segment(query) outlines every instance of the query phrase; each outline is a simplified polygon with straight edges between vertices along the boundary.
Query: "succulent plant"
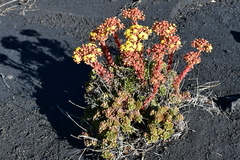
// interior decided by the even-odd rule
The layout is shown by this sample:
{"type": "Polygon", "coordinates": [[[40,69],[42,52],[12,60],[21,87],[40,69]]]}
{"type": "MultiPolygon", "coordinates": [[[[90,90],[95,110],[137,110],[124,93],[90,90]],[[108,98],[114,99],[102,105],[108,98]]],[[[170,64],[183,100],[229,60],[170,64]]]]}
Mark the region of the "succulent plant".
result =
{"type": "Polygon", "coordinates": [[[94,147],[96,149],[102,149],[102,157],[108,159],[113,159],[132,154],[133,152],[150,145],[156,143],[170,139],[173,134],[177,132],[181,132],[178,127],[184,120],[184,116],[180,113],[179,108],[187,99],[191,98],[190,92],[181,92],[179,86],[182,80],[195,64],[200,63],[200,58],[201,52],[206,51],[208,52],[212,50],[212,46],[205,39],[198,39],[192,42],[192,46],[198,51],[187,53],[184,57],[187,63],[186,67],[179,75],[172,69],[173,57],[176,50],[180,49],[181,45],[180,37],[176,33],[177,29],[175,24],[165,21],[159,22],[155,22],[152,27],[144,26],[138,24],[138,20],[145,20],[145,15],[137,8],[123,10],[123,18],[128,18],[132,20],[132,24],[124,33],[127,41],[121,42],[118,37],[118,31],[126,27],[120,20],[115,17],[109,18],[95,30],[90,33],[90,43],[78,47],[74,52],[73,59],[78,64],[82,61],[93,67],[89,81],[86,86],[86,91],[85,98],[88,105],[85,111],[82,125],[89,131],[83,133],[84,137],[85,145],[94,147]],[[109,36],[113,36],[119,54],[113,57],[107,45],[107,40],[109,36]],[[153,34],[159,35],[159,42],[150,47],[145,47],[143,41],[146,41],[153,34]],[[99,62],[98,57],[103,55],[106,59],[99,62]],[[98,139],[85,138],[89,136],[98,139]]]}

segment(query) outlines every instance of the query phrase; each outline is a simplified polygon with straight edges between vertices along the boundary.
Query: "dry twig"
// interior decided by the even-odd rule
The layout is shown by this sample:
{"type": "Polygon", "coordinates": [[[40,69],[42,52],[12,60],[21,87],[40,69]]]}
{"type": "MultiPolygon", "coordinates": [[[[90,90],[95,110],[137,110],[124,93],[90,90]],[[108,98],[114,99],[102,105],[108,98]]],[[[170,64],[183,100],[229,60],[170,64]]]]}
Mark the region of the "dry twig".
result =
{"type": "Polygon", "coordinates": [[[78,124],[68,113],[63,110],[57,105],[58,109],[67,117],[71,120],[80,128],[86,132],[87,130],[78,124]]]}
{"type": "Polygon", "coordinates": [[[0,6],[0,14],[1,16],[5,16],[7,12],[14,11],[18,11],[20,14],[25,15],[25,12],[30,11],[34,11],[37,9],[33,9],[33,6],[36,2],[36,0],[11,0],[6,2],[4,1],[0,2],[1,3],[0,6]]]}
{"type": "Polygon", "coordinates": [[[5,77],[1,72],[0,74],[5,85],[9,88],[11,87],[6,83],[5,78],[5,77]]]}

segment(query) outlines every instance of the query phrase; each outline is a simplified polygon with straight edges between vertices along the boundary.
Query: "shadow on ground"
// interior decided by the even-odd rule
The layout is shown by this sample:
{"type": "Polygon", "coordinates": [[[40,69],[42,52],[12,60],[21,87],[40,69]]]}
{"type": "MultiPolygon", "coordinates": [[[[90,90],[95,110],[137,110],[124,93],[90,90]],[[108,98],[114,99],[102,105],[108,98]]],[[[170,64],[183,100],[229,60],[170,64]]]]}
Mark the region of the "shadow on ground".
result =
{"type": "Polygon", "coordinates": [[[239,121],[240,119],[240,94],[236,94],[234,95],[230,95],[222,97],[218,97],[215,101],[215,102],[223,112],[227,115],[229,119],[235,121],[239,121]]]}
{"type": "Polygon", "coordinates": [[[236,42],[240,43],[240,32],[235,31],[231,30],[230,33],[230,35],[231,33],[233,37],[236,42]]]}
{"type": "Polygon", "coordinates": [[[69,113],[78,116],[82,116],[83,110],[76,107],[68,102],[70,100],[80,105],[85,105],[83,100],[84,88],[82,87],[87,80],[87,75],[91,68],[83,64],[78,65],[74,63],[69,55],[69,46],[66,42],[62,43],[54,39],[47,39],[41,36],[37,31],[28,29],[20,31],[20,34],[31,40],[20,41],[18,37],[12,36],[3,37],[1,40],[2,45],[4,48],[13,50],[18,52],[19,56],[19,62],[14,61],[9,58],[6,55],[0,54],[0,63],[11,67],[17,70],[21,71],[20,79],[28,85],[32,86],[33,98],[36,98],[37,105],[39,106],[39,112],[45,115],[57,133],[59,139],[67,139],[70,144],[74,147],[78,147],[80,146],[78,141],[70,136],[70,134],[76,135],[80,133],[80,131],[67,117],[63,115],[57,107],[58,106],[69,113]]]}

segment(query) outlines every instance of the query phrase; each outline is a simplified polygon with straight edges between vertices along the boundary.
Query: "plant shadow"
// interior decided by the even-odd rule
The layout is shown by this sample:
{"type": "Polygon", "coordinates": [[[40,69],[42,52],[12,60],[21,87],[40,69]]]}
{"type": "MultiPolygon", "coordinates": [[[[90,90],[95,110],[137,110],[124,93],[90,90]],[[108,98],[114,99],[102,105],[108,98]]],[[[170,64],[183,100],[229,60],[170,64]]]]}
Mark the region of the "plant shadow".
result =
{"type": "Polygon", "coordinates": [[[240,32],[235,31],[231,30],[230,33],[230,35],[231,33],[233,37],[236,42],[240,43],[240,32]]]}
{"type": "Polygon", "coordinates": [[[231,112],[231,106],[232,102],[236,101],[236,100],[240,99],[240,94],[236,94],[234,95],[230,95],[222,97],[218,97],[214,102],[219,106],[222,111],[227,112],[231,112]]]}
{"type": "Polygon", "coordinates": [[[36,98],[36,102],[39,107],[39,112],[45,115],[57,134],[59,139],[68,141],[71,146],[78,148],[82,148],[83,143],[70,136],[71,134],[78,135],[82,131],[58,109],[57,105],[63,110],[71,114],[78,116],[83,116],[83,110],[69,103],[69,100],[79,105],[85,106],[85,103],[83,97],[85,91],[83,87],[85,83],[88,79],[87,76],[91,68],[83,64],[78,65],[73,62],[71,57],[71,53],[69,50],[69,46],[67,42],[62,43],[54,39],[48,39],[41,36],[36,30],[26,29],[20,32],[21,35],[27,37],[26,40],[21,41],[18,37],[12,36],[3,37],[0,42],[5,49],[10,49],[16,51],[19,55],[19,61],[14,61],[9,58],[6,55],[0,54],[0,62],[4,65],[9,66],[17,70],[21,71],[21,75],[18,78],[31,85],[34,91],[32,98],[36,98]],[[38,80],[37,85],[34,80],[38,80]]]}

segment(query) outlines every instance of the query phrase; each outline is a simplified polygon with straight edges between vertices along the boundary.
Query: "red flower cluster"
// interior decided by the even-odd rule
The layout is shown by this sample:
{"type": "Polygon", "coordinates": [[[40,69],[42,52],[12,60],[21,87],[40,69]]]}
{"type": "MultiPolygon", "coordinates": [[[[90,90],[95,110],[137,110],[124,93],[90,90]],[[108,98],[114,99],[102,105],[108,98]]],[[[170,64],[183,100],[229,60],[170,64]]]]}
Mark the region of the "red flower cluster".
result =
{"type": "Polygon", "coordinates": [[[166,49],[165,45],[161,44],[154,44],[152,48],[150,48],[147,50],[146,51],[153,61],[159,61],[161,60],[162,62],[163,57],[166,53],[166,49]]]}
{"type": "Polygon", "coordinates": [[[207,40],[203,39],[197,39],[193,41],[192,40],[191,46],[197,49],[199,51],[195,52],[191,52],[187,53],[184,57],[185,61],[188,63],[184,70],[175,78],[173,86],[174,86],[176,91],[179,92],[179,86],[181,82],[183,79],[191,69],[193,69],[195,64],[199,64],[201,61],[201,60],[200,56],[202,51],[211,52],[212,48],[212,46],[207,40]]]}
{"type": "Polygon", "coordinates": [[[176,25],[172,23],[170,23],[167,21],[164,21],[160,22],[155,22],[152,27],[153,31],[155,31],[157,35],[162,35],[160,36],[168,37],[175,34],[177,30],[176,27],[176,25]]]}
{"type": "Polygon", "coordinates": [[[122,16],[124,18],[128,18],[132,20],[133,22],[133,24],[137,24],[137,20],[145,20],[145,16],[142,11],[141,12],[138,8],[134,8],[132,9],[124,10],[122,16]]]}
{"type": "Polygon", "coordinates": [[[180,37],[176,35],[173,35],[176,33],[177,29],[176,30],[176,25],[167,21],[164,21],[160,22],[155,22],[152,27],[153,31],[157,33],[156,34],[160,36],[160,43],[165,45],[166,47],[166,54],[169,54],[168,63],[168,68],[166,69],[170,70],[172,66],[173,60],[173,56],[174,52],[180,48],[181,44],[180,37]]]}
{"type": "Polygon", "coordinates": [[[136,51],[134,52],[123,52],[122,51],[121,56],[125,65],[128,66],[132,66],[134,69],[137,76],[140,80],[144,81],[144,75],[145,67],[145,63],[143,58],[141,52],[136,52],[136,51]]]}
{"type": "Polygon", "coordinates": [[[123,23],[121,23],[120,19],[115,18],[117,17],[113,17],[111,18],[107,18],[104,22],[103,24],[102,24],[95,30],[90,33],[90,41],[94,42],[99,41],[99,43],[101,47],[105,57],[107,61],[109,66],[113,65],[114,64],[108,48],[105,41],[107,40],[109,35],[113,35],[115,41],[118,47],[119,46],[121,45],[119,40],[118,37],[117,31],[120,29],[122,29],[125,27],[123,23]]]}
{"type": "Polygon", "coordinates": [[[196,52],[191,52],[187,53],[184,57],[185,61],[188,63],[189,67],[193,69],[193,67],[195,64],[199,64],[201,62],[200,53],[196,52]]]}
{"type": "Polygon", "coordinates": [[[120,19],[115,18],[117,17],[113,17],[111,18],[107,18],[104,22],[104,23],[100,25],[101,26],[97,27],[97,29],[92,31],[90,34],[90,41],[94,42],[98,41],[102,42],[100,41],[105,41],[107,40],[109,35],[112,35],[120,29],[123,29],[125,27],[123,23],[121,23],[120,19]]]}
{"type": "Polygon", "coordinates": [[[166,37],[162,37],[161,42],[160,40],[161,44],[162,44],[166,45],[168,52],[166,53],[171,54],[180,48],[181,44],[180,37],[176,35],[171,35],[173,36],[166,37]]]}
{"type": "Polygon", "coordinates": [[[197,49],[197,50],[202,51],[211,52],[212,48],[212,45],[210,44],[209,43],[207,40],[203,39],[197,39],[193,41],[192,40],[191,46],[197,49]]]}

